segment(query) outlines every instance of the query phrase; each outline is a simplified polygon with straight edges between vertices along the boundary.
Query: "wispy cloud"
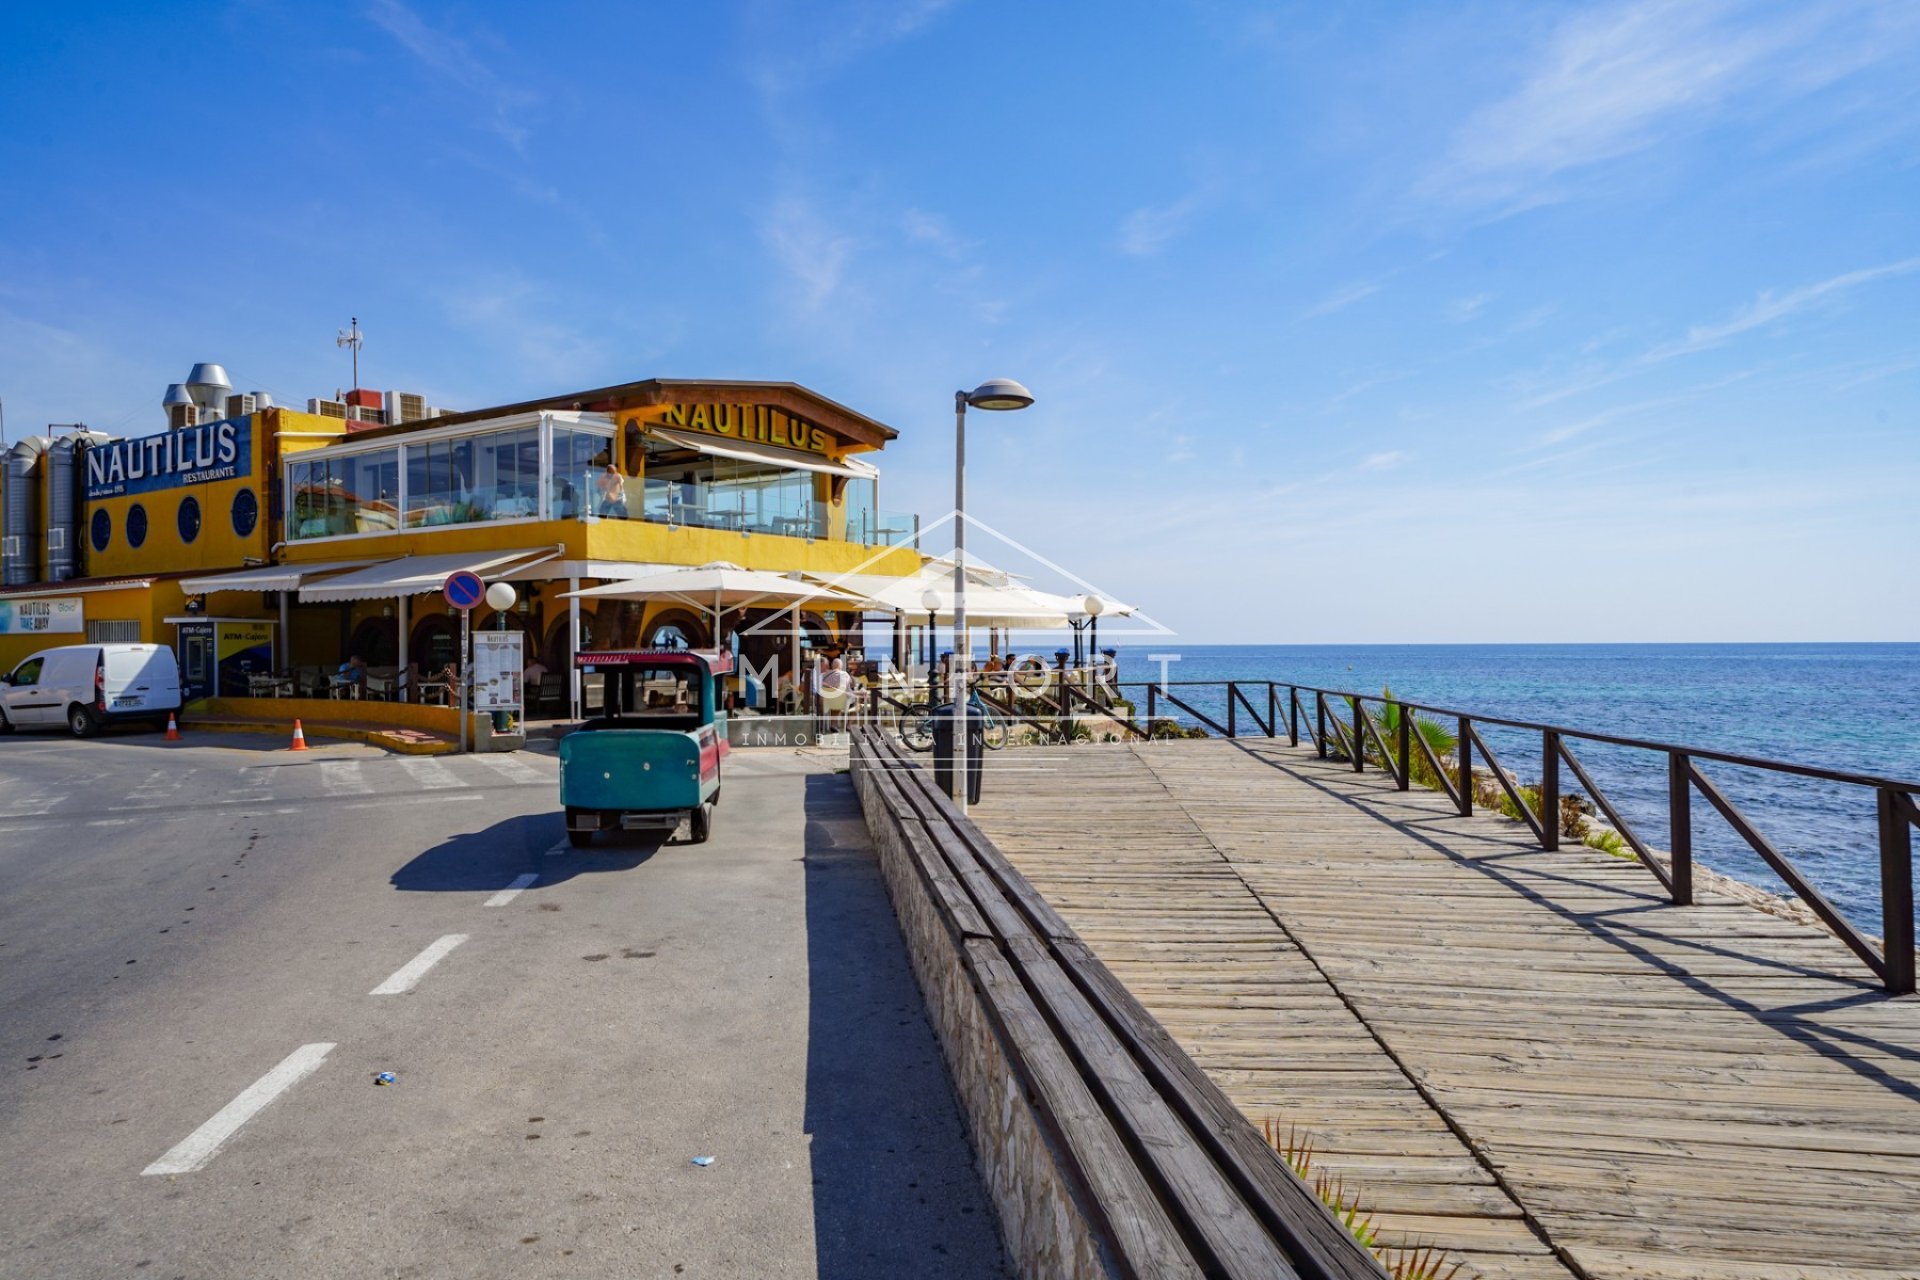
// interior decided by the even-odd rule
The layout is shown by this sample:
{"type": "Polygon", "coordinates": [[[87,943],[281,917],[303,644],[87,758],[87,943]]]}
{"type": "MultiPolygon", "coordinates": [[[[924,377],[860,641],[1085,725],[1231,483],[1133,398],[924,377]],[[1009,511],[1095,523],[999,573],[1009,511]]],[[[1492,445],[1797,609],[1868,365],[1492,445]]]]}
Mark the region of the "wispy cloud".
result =
{"type": "Polygon", "coordinates": [[[1684,338],[1653,349],[1644,357],[1647,362],[1657,362],[1715,347],[1738,335],[1776,323],[1865,285],[1920,270],[1920,257],[1913,257],[1880,266],[1853,271],[1779,294],[1767,290],[1722,322],[1691,327],[1684,338]]]}
{"type": "Polygon", "coordinates": [[[951,261],[958,261],[965,257],[975,246],[955,232],[944,216],[916,208],[909,208],[900,216],[900,227],[909,242],[931,248],[941,256],[951,261]]]}
{"type": "Polygon", "coordinates": [[[1387,470],[1403,464],[1410,456],[1403,450],[1389,450],[1372,453],[1358,463],[1356,469],[1363,472],[1387,470]]]}
{"type": "Polygon", "coordinates": [[[515,376],[529,385],[580,385],[602,370],[610,350],[596,331],[581,328],[558,316],[568,316],[570,309],[557,303],[547,291],[514,270],[475,276],[443,292],[440,301],[450,323],[516,362],[515,376]]]}
{"type": "Polygon", "coordinates": [[[1423,194],[1456,204],[1504,214],[1566,198],[1578,172],[1655,146],[1672,135],[1709,126],[1738,95],[1761,92],[1790,97],[1805,95],[1872,62],[1884,52],[1886,33],[1874,6],[1832,0],[1784,6],[1768,11],[1726,0],[1634,0],[1577,12],[1556,27],[1515,91],[1477,111],[1457,130],[1444,160],[1419,184],[1423,194]]]}
{"type": "Polygon", "coordinates": [[[1302,319],[1318,318],[1338,312],[1380,292],[1381,286],[1377,283],[1362,281],[1349,284],[1336,290],[1302,314],[1302,319]]]}
{"type": "Polygon", "coordinates": [[[540,100],[537,95],[497,73],[476,54],[468,41],[450,32],[433,30],[414,10],[397,0],[374,0],[366,12],[369,19],[382,28],[433,72],[479,99],[491,108],[490,128],[517,151],[523,152],[531,133],[519,118],[540,100]]]}
{"type": "Polygon", "coordinates": [[[1159,252],[1183,231],[1195,213],[1204,206],[1205,193],[1197,191],[1169,204],[1144,206],[1128,214],[1119,227],[1116,246],[1123,254],[1136,257],[1150,256],[1159,252]]]}
{"type": "Polygon", "coordinates": [[[777,262],[800,287],[803,307],[810,312],[820,309],[841,290],[855,247],[855,238],[830,224],[808,201],[794,195],[776,199],[759,227],[762,241],[777,262]]]}
{"type": "Polygon", "coordinates": [[[1577,372],[1559,384],[1525,396],[1515,407],[1522,411],[1531,411],[1626,380],[1670,361],[1724,345],[1746,333],[1787,322],[1799,314],[1833,304],[1848,293],[1868,285],[1920,271],[1920,255],[1877,266],[1848,272],[1780,293],[1765,291],[1723,320],[1692,326],[1683,336],[1617,360],[1585,360],[1577,372]]]}
{"type": "Polygon", "coordinates": [[[836,6],[804,4],[782,13],[780,6],[764,3],[751,7],[755,25],[760,28],[767,52],[749,72],[756,87],[771,99],[825,82],[868,53],[920,33],[953,4],[951,0],[856,0],[836,6]]]}
{"type": "Polygon", "coordinates": [[[1457,324],[1467,323],[1477,318],[1492,299],[1492,295],[1484,292],[1456,300],[1447,307],[1447,316],[1450,321],[1457,324]]]}

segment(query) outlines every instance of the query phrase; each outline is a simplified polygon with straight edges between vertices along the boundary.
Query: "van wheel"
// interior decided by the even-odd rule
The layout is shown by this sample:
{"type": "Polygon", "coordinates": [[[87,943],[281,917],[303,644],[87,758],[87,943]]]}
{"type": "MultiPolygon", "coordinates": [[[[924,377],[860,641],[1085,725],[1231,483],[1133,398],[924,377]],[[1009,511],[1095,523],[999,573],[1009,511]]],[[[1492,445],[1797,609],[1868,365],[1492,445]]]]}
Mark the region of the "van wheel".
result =
{"type": "Polygon", "coordinates": [[[99,725],[92,712],[82,704],[74,704],[69,710],[68,723],[74,738],[89,738],[97,732],[99,725]]]}
{"type": "Polygon", "coordinates": [[[707,842],[711,834],[713,809],[710,803],[703,803],[692,811],[690,817],[690,831],[691,843],[700,844],[707,842]]]}

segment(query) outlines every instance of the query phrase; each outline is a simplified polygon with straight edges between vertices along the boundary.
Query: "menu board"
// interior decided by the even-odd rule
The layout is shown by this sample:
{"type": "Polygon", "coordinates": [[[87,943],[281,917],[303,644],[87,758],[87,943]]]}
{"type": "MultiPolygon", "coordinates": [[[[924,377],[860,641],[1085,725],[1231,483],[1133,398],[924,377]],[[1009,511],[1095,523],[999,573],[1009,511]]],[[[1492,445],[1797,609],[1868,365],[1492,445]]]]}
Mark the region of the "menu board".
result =
{"type": "Polygon", "coordinates": [[[473,635],[473,709],[478,711],[522,710],[523,635],[516,631],[475,631],[473,635]]]}

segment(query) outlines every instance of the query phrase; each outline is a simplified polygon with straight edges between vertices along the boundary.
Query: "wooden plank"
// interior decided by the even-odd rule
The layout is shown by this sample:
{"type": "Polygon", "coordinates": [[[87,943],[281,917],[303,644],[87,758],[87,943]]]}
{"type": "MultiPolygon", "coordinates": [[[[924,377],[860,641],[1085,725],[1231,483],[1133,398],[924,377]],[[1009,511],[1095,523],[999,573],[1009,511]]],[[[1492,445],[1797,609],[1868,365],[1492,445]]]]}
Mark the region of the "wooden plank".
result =
{"type": "Polygon", "coordinates": [[[1208,1272],[1237,1277],[1299,1277],[1300,1273],[1226,1177],[1090,1005],[1038,941],[1017,938],[1007,945],[1016,970],[1024,977],[1036,1001],[1057,1028],[1063,1046],[1080,1063],[1087,1078],[1117,1117],[1116,1128],[1134,1145],[1141,1161],[1152,1170],[1205,1253],[1201,1264],[1208,1272]]]}
{"type": "Polygon", "coordinates": [[[1702,885],[1699,904],[1676,908],[1637,864],[1580,848],[1542,852],[1524,826],[1488,816],[1461,818],[1442,794],[1396,791],[1391,780],[1275,743],[1184,742],[1049,752],[1046,768],[1005,770],[973,816],[1142,1007],[1245,1114],[1315,1127],[1321,1167],[1338,1173],[1399,1232],[1417,1228],[1487,1275],[1567,1275],[1559,1261],[1505,1237],[1494,1174],[1540,1230],[1594,1275],[1808,1277],[1920,1275],[1920,1216],[1910,1212],[1920,1180],[1920,1003],[1879,994],[1868,971],[1830,934],[1753,910],[1702,885]],[[1458,1204],[1479,1218],[1431,1212],[1458,1204]]]}
{"type": "Polygon", "coordinates": [[[1132,1053],[1235,1182],[1245,1198],[1273,1233],[1288,1245],[1303,1274],[1325,1280],[1370,1280],[1381,1272],[1378,1265],[1293,1172],[1168,1033],[1081,942],[1056,944],[1055,953],[1062,967],[1125,1040],[1132,1053]]]}
{"type": "Polygon", "coordinates": [[[964,950],[990,1015],[1027,1087],[1028,1096],[1051,1140],[1087,1193],[1082,1206],[1107,1237],[1123,1275],[1149,1280],[1162,1276],[1198,1279],[1203,1273],[1123,1143],[1050,1028],[995,945],[985,940],[968,940],[964,950]]]}

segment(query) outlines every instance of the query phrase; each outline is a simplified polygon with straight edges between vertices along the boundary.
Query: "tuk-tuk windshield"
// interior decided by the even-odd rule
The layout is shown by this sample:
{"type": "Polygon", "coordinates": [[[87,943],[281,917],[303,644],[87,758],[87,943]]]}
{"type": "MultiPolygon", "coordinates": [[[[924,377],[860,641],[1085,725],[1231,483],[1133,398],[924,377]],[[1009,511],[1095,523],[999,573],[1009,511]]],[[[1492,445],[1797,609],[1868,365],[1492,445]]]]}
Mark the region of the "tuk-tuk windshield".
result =
{"type": "Polygon", "coordinates": [[[635,664],[606,669],[607,694],[606,713],[624,718],[655,719],[682,719],[702,716],[700,669],[687,663],[667,663],[656,665],[635,664]]]}

